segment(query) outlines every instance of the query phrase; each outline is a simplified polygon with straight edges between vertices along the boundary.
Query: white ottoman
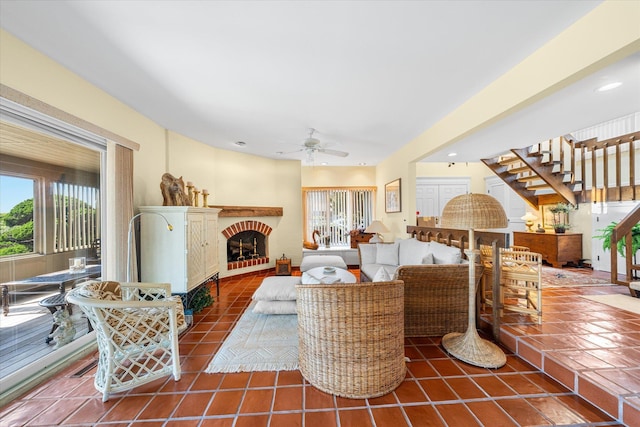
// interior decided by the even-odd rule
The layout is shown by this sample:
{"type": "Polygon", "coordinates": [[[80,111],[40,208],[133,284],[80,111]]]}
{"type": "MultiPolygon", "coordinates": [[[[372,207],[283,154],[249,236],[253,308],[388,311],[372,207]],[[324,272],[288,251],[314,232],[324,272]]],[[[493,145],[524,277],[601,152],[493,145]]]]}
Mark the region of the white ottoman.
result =
{"type": "Polygon", "coordinates": [[[319,267],[323,267],[330,266],[347,270],[347,266],[345,262],[341,256],[331,255],[310,255],[304,257],[300,266],[300,271],[303,272],[307,271],[312,268],[319,267]]]}

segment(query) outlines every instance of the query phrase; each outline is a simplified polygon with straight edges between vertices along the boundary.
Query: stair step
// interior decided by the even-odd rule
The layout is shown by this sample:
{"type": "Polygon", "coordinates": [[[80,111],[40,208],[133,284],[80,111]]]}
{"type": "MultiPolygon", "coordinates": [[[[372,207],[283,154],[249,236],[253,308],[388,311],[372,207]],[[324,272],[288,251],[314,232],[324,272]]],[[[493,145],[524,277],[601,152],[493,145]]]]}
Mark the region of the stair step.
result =
{"type": "Polygon", "coordinates": [[[541,183],[539,184],[535,184],[527,185],[526,188],[528,190],[536,190],[547,189],[551,189],[551,185],[550,187],[547,183],[541,183]]]}
{"type": "Polygon", "coordinates": [[[506,157],[502,158],[497,162],[502,166],[508,166],[522,161],[518,157],[514,156],[512,157],[506,157]]]}
{"type": "Polygon", "coordinates": [[[530,167],[526,165],[522,165],[524,166],[521,166],[509,168],[507,172],[511,173],[512,174],[517,174],[519,173],[531,171],[530,167]]]}
{"type": "Polygon", "coordinates": [[[538,181],[542,179],[537,175],[530,175],[528,176],[522,176],[518,178],[517,179],[518,182],[525,182],[538,181]]]}

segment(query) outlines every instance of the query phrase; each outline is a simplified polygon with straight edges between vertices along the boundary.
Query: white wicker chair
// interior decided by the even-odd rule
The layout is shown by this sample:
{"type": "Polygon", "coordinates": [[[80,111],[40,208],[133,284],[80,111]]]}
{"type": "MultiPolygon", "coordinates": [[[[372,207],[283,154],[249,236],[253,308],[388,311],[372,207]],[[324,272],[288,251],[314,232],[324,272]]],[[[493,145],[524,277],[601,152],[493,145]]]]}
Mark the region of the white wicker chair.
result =
{"type": "Polygon", "coordinates": [[[99,360],[94,382],[96,389],[103,393],[103,401],[107,401],[110,393],[125,391],[173,373],[175,382],[180,379],[181,371],[179,362],[178,335],[179,329],[186,328],[182,304],[177,296],[171,297],[170,284],[144,283],[90,282],[72,290],[66,296],[68,302],[79,306],[88,317],[95,331],[99,350],[99,360]]]}

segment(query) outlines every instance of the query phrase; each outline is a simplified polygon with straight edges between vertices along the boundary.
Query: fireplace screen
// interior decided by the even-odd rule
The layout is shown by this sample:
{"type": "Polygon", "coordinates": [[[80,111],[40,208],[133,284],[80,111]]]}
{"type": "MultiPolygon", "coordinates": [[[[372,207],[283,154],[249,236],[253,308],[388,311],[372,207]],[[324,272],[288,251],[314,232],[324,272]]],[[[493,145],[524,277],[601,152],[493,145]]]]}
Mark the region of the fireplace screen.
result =
{"type": "Polygon", "coordinates": [[[251,260],[266,257],[266,236],[258,231],[251,230],[247,231],[243,231],[232,236],[227,241],[227,261],[230,262],[251,260]]]}

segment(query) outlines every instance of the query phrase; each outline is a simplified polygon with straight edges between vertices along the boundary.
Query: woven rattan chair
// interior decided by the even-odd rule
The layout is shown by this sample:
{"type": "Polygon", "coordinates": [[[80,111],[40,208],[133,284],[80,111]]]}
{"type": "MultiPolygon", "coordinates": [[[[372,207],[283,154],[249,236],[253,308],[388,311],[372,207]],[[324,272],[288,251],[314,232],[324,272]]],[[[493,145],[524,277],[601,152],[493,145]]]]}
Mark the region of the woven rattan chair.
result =
{"type": "Polygon", "coordinates": [[[500,254],[501,280],[501,293],[500,297],[504,310],[518,312],[537,316],[538,323],[541,323],[542,316],[541,297],[541,282],[542,260],[541,254],[537,253],[522,251],[502,250],[500,254]]]}
{"type": "MultiPolygon", "coordinates": [[[[427,265],[399,266],[396,275],[398,280],[402,280],[405,285],[404,333],[406,337],[426,336],[440,336],[452,332],[464,332],[468,327],[469,281],[468,264],[430,264],[427,265]]],[[[476,267],[476,280],[479,281],[482,276],[483,267],[479,263],[476,267]]]]}
{"type": "Polygon", "coordinates": [[[494,278],[493,267],[493,247],[490,245],[479,244],[480,256],[480,262],[484,267],[480,285],[480,296],[482,305],[493,306],[493,282],[494,278]]]}
{"type": "Polygon", "coordinates": [[[103,393],[103,401],[107,401],[110,393],[127,390],[173,373],[175,381],[179,381],[181,373],[179,361],[178,340],[179,327],[185,329],[184,315],[179,297],[171,297],[170,284],[99,282],[90,282],[70,291],[66,297],[68,302],[79,306],[87,316],[95,331],[99,352],[98,366],[94,381],[95,388],[103,393]]]}
{"type": "Polygon", "coordinates": [[[348,398],[370,398],[390,393],[404,380],[406,372],[404,353],[403,315],[404,302],[403,282],[399,281],[386,282],[324,285],[297,285],[297,303],[300,370],[305,379],[317,388],[325,392],[348,398]]]}

